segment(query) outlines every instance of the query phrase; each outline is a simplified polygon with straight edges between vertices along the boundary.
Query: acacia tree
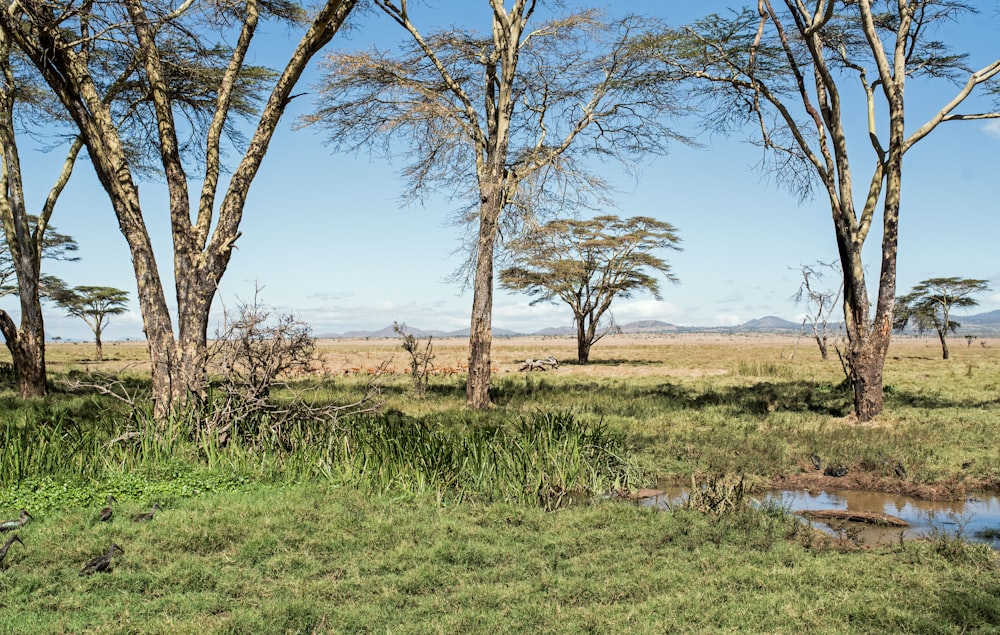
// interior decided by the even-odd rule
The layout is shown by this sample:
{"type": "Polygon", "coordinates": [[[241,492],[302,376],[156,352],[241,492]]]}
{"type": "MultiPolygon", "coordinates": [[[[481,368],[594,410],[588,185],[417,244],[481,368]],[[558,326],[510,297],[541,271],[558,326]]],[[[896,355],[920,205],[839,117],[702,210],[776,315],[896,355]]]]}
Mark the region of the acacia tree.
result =
{"type": "MultiPolygon", "coordinates": [[[[713,114],[709,123],[724,129],[751,124],[776,176],[804,197],[816,181],[829,200],[844,280],[844,310],[848,349],[846,357],[854,393],[854,410],[859,421],[870,421],[883,410],[883,367],[893,325],[903,156],[943,122],[1000,117],[998,112],[961,114],[957,110],[976,88],[1000,74],[1000,58],[974,71],[966,68],[966,56],[951,53],[946,43],[929,39],[935,25],[974,11],[973,6],[953,0],[820,0],[808,3],[797,0],[783,0],[784,12],[777,11],[772,0],[759,0],[755,10],[747,9],[730,17],[710,16],[687,28],[688,42],[682,71],[693,77],[713,114]],[[905,127],[907,79],[919,78],[939,95],[949,83],[958,86],[926,121],[909,130],[905,127]],[[861,253],[881,206],[881,256],[875,307],[872,313],[861,253]],[[855,141],[848,131],[847,99],[856,96],[859,111],[867,114],[867,129],[855,141]],[[856,192],[854,153],[866,145],[875,168],[856,192]]],[[[677,70],[677,55],[665,59],[668,68],[677,70]]],[[[668,39],[674,53],[677,45],[672,33],[668,39]]]]}
{"type": "Polygon", "coordinates": [[[482,409],[490,404],[492,321],[495,259],[502,248],[501,233],[516,235],[518,221],[556,207],[586,207],[608,193],[608,183],[581,162],[587,157],[627,159],[665,151],[668,140],[680,138],[661,122],[680,108],[665,87],[645,80],[652,69],[647,53],[633,46],[638,37],[657,28],[651,21],[635,16],[610,21],[594,10],[580,11],[535,24],[536,0],[489,0],[477,0],[489,13],[489,35],[455,27],[424,34],[413,20],[406,0],[374,0],[374,4],[406,31],[408,39],[391,54],[380,51],[330,54],[320,89],[323,100],[316,113],[304,120],[330,130],[330,143],[337,149],[371,148],[391,156],[396,149],[412,160],[402,172],[408,183],[406,198],[418,198],[435,187],[468,205],[460,211],[475,237],[468,241],[472,288],[467,405],[482,409]]]}
{"type": "Polygon", "coordinates": [[[897,298],[894,320],[894,329],[902,332],[911,321],[920,333],[930,330],[936,331],[941,344],[943,359],[949,359],[949,352],[946,338],[948,332],[954,332],[961,326],[959,322],[950,319],[951,310],[956,307],[967,308],[980,304],[971,295],[989,290],[988,281],[979,279],[964,279],[956,277],[927,279],[914,286],[910,293],[897,298]]]}
{"type": "Polygon", "coordinates": [[[95,359],[100,362],[103,358],[102,334],[109,322],[111,316],[125,313],[129,296],[128,292],[116,288],[99,286],[78,286],[71,289],[67,288],[61,289],[53,293],[51,297],[53,301],[66,311],[68,315],[78,317],[84,320],[94,335],[96,347],[95,359]]]}
{"type": "Polygon", "coordinates": [[[500,278],[503,287],[538,297],[530,303],[562,301],[569,305],[573,313],[578,345],[578,363],[587,364],[592,346],[609,331],[598,331],[600,320],[608,311],[616,298],[627,298],[638,292],[647,291],[657,299],[661,298],[658,279],[648,269],[660,272],[670,281],[676,281],[667,262],[651,253],[655,249],[677,249],[678,237],[673,225],[647,217],[633,217],[625,220],[613,215],[603,215],[587,220],[563,219],[553,220],[512,242],[509,246],[515,265],[501,271],[500,278]]]}
{"type": "Polygon", "coordinates": [[[223,3],[187,0],[176,7],[149,0],[78,4],[74,1],[18,0],[0,11],[0,29],[30,60],[71,117],[80,134],[99,179],[108,194],[131,253],[151,361],[153,398],[158,415],[166,414],[203,389],[206,378],[207,326],[216,288],[227,267],[236,242],[247,194],[299,77],[312,57],[333,37],[358,0],[328,0],[313,17],[281,73],[277,75],[256,126],[221,198],[220,189],[221,160],[227,123],[240,102],[240,84],[247,79],[247,56],[261,18],[274,18],[296,26],[304,21],[304,11],[294,3],[245,0],[223,3]],[[127,78],[134,91],[147,96],[151,117],[143,122],[155,131],[153,148],[168,190],[178,328],[176,338],[158,267],[141,207],[137,181],[142,169],[131,157],[128,139],[121,135],[109,95],[118,85],[104,80],[109,66],[134,70],[127,78]],[[212,90],[197,97],[212,109],[201,141],[181,142],[193,122],[182,115],[185,90],[198,76],[177,63],[177,52],[188,52],[199,59],[212,61],[212,90]],[[200,192],[190,190],[185,150],[195,147],[204,169],[200,192]],[[105,56],[89,55],[95,42],[114,44],[105,56]],[[218,43],[235,33],[237,42],[229,48],[218,43]],[[211,54],[222,50],[221,60],[211,54]]]}
{"type": "MultiPolygon", "coordinates": [[[[14,277],[17,285],[3,289],[18,294],[21,307],[21,325],[19,330],[9,315],[0,314],[0,324],[16,367],[22,396],[45,394],[44,327],[40,302],[47,292],[64,286],[60,281],[40,274],[42,258],[67,258],[57,253],[60,240],[70,238],[52,234],[51,219],[57,202],[72,174],[84,143],[55,94],[43,88],[40,76],[16,49],[4,32],[0,31],[0,72],[4,80],[0,89],[0,149],[4,170],[4,199],[0,204],[0,210],[11,268],[2,270],[4,284],[14,277]],[[35,140],[47,136],[46,147],[66,146],[66,155],[37,217],[29,214],[22,181],[18,138],[23,136],[35,140]]],[[[135,170],[143,172],[150,171],[151,149],[157,147],[149,104],[149,93],[134,76],[140,64],[134,50],[120,47],[112,37],[87,38],[92,20],[81,13],[78,52],[83,60],[97,60],[95,78],[102,80],[103,102],[108,106],[135,170]]],[[[221,75],[216,65],[225,58],[226,49],[197,50],[177,44],[164,51],[170,60],[168,73],[180,113],[192,129],[205,129],[212,110],[211,100],[221,75]]],[[[243,117],[253,112],[252,101],[243,97],[254,92],[256,82],[266,76],[264,69],[249,68],[232,109],[243,117]]],[[[226,125],[227,136],[234,135],[230,124],[226,125]]],[[[75,248],[75,243],[64,242],[64,246],[75,248]]]]}
{"type": "Polygon", "coordinates": [[[819,261],[814,265],[800,265],[800,271],[803,277],[803,281],[793,298],[796,303],[806,305],[807,312],[802,323],[808,322],[821,353],[821,359],[828,360],[828,331],[829,321],[840,299],[843,289],[843,275],[838,262],[830,262],[826,263],[819,261]],[[836,275],[838,282],[836,289],[818,288],[815,283],[823,278],[826,270],[830,270],[836,275]]]}

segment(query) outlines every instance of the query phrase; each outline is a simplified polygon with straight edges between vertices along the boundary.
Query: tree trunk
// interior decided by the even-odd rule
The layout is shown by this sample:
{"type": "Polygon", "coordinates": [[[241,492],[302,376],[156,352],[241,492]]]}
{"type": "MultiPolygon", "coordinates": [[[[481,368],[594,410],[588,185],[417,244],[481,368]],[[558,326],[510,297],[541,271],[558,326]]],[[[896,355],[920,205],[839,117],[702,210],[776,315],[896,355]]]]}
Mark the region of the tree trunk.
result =
{"type": "Polygon", "coordinates": [[[187,396],[203,397],[207,386],[208,377],[207,362],[207,336],[211,305],[217,286],[217,279],[210,275],[192,275],[190,272],[182,277],[186,300],[178,309],[178,376],[184,385],[187,396]]]}
{"type": "Polygon", "coordinates": [[[827,337],[825,334],[825,322],[823,331],[822,333],[814,320],[811,324],[814,337],[821,353],[821,359],[825,361],[828,359],[828,344],[827,337]]]}
{"type": "Polygon", "coordinates": [[[497,222],[501,208],[501,196],[484,197],[480,222],[477,257],[473,291],[473,300],[470,331],[470,345],[469,368],[467,386],[467,406],[476,409],[484,409],[490,405],[492,324],[494,251],[498,226],[497,222]]]}
{"type": "Polygon", "coordinates": [[[23,399],[46,396],[47,392],[44,338],[44,330],[40,322],[35,329],[24,323],[20,332],[6,311],[0,310],[0,330],[5,338],[6,345],[10,353],[18,385],[19,396],[23,399]]]}
{"type": "MultiPolygon", "coordinates": [[[[36,240],[28,219],[13,115],[14,109],[15,82],[10,57],[11,45],[7,37],[0,33],[0,78],[4,87],[0,90],[0,159],[2,163],[3,201],[1,205],[0,223],[16,276],[21,316],[20,330],[6,312],[0,311],[0,331],[4,335],[17,378],[19,394],[23,399],[47,395],[44,324],[39,289],[43,234],[40,230],[36,240]]],[[[46,217],[42,214],[38,225],[43,230],[46,217]]]]}
{"type": "Polygon", "coordinates": [[[589,363],[589,355],[593,339],[593,329],[586,329],[584,322],[584,317],[581,316],[576,319],[578,347],[578,363],[582,365],[589,363]]]}
{"type": "Polygon", "coordinates": [[[882,412],[884,403],[883,396],[883,372],[886,353],[890,339],[887,333],[873,333],[862,339],[860,346],[855,346],[853,342],[850,348],[849,362],[851,373],[851,379],[854,395],[854,410],[859,422],[869,422],[882,412]]]}
{"type": "Polygon", "coordinates": [[[950,358],[950,355],[946,340],[946,334],[943,329],[938,331],[938,332],[942,350],[943,359],[946,360],[950,358]]]}

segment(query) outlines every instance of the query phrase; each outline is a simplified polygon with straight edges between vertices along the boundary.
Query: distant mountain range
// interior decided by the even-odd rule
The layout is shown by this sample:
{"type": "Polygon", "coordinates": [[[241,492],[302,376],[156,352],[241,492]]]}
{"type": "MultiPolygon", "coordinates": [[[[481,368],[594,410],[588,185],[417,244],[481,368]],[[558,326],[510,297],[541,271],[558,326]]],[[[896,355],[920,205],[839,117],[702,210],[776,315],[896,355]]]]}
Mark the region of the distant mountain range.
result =
{"type": "MultiPolygon", "coordinates": [[[[734,326],[714,327],[679,326],[656,320],[645,320],[619,325],[620,331],[627,334],[686,333],[710,333],[729,334],[752,333],[788,334],[811,333],[809,326],[793,322],[774,316],[766,316],[734,326]]],[[[954,336],[973,335],[977,336],[1000,335],[1000,309],[989,312],[951,318],[961,324],[954,336]]],[[[537,336],[575,336],[575,328],[571,326],[545,328],[531,332],[521,332],[497,328],[493,330],[494,337],[537,336]]],[[[391,325],[377,330],[319,334],[315,336],[320,339],[357,338],[393,338],[398,337],[391,325]]],[[[454,331],[428,330],[406,327],[407,331],[417,337],[468,337],[469,329],[463,329],[454,331]]],[[[832,323],[827,326],[829,334],[843,330],[840,323],[832,323]]]]}

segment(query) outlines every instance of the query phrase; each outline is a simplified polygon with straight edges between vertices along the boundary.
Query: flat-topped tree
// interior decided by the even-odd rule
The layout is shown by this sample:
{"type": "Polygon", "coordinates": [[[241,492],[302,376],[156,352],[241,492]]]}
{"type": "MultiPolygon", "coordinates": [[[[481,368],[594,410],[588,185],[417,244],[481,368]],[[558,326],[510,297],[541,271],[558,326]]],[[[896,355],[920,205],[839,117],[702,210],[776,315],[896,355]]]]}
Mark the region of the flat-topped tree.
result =
{"type": "Polygon", "coordinates": [[[645,217],[634,217],[623,220],[613,215],[603,215],[587,220],[565,219],[553,220],[512,242],[509,246],[514,265],[503,270],[500,275],[502,287],[537,296],[531,303],[563,301],[573,312],[578,344],[578,363],[588,363],[592,346],[610,331],[598,329],[602,319],[607,314],[615,298],[627,298],[644,290],[660,300],[659,282],[655,275],[657,271],[670,281],[676,281],[667,262],[651,252],[660,249],[679,249],[676,229],[668,223],[645,217]]]}
{"type": "Polygon", "coordinates": [[[1000,72],[1000,46],[970,69],[968,55],[952,53],[948,44],[931,38],[940,22],[960,21],[976,11],[973,5],[954,0],[818,0],[814,2],[762,0],[726,16],[711,15],[689,26],[685,45],[679,47],[675,32],[666,34],[667,52],[660,57],[669,74],[683,73],[694,80],[694,95],[702,100],[708,126],[716,130],[751,130],[751,139],[764,149],[765,165],[796,194],[805,199],[816,185],[829,201],[844,281],[843,302],[848,348],[846,358],[854,393],[854,410],[859,421],[870,421],[883,410],[883,368],[892,330],[896,287],[897,251],[904,155],[943,122],[1000,117],[997,111],[962,113],[958,110],[979,86],[982,93],[1000,72]],[[939,109],[913,127],[906,127],[907,79],[920,78],[919,88],[938,99],[939,109]],[[874,312],[868,290],[862,251],[873,225],[881,220],[881,250],[874,312]],[[867,127],[856,131],[849,126],[855,113],[867,113],[867,127]],[[872,170],[856,187],[857,166],[872,166],[872,170]]]}
{"type": "Polygon", "coordinates": [[[103,358],[102,334],[113,315],[119,315],[126,312],[129,296],[128,292],[116,288],[100,286],[78,286],[71,289],[62,289],[52,294],[52,299],[70,315],[83,319],[91,330],[94,336],[96,346],[95,359],[100,362],[103,358]]]}
{"type": "Polygon", "coordinates": [[[553,214],[555,210],[588,208],[604,202],[611,189],[590,159],[634,161],[665,152],[668,141],[681,138],[664,124],[666,118],[682,110],[671,91],[663,84],[648,81],[649,59],[635,44],[640,38],[663,27],[653,20],[633,15],[611,20],[593,9],[536,19],[536,9],[562,6],[529,0],[465,0],[465,4],[480,7],[484,32],[455,25],[445,16],[438,31],[422,27],[419,11],[404,0],[374,0],[374,5],[401,26],[407,39],[393,50],[328,55],[318,110],[305,121],[327,128],[331,145],[339,149],[371,149],[391,156],[397,153],[412,160],[403,170],[408,189],[404,197],[414,201],[430,191],[443,191],[460,203],[459,218],[468,228],[468,259],[461,273],[472,278],[472,294],[467,406],[482,409],[490,405],[492,324],[495,258],[502,249],[502,237],[517,235],[521,221],[553,214]]]}
{"type": "Polygon", "coordinates": [[[24,53],[65,108],[78,131],[98,176],[107,193],[130,251],[150,355],[155,412],[162,417],[184,405],[190,396],[202,394],[207,380],[206,355],[209,314],[214,297],[237,240],[248,191],[301,73],[315,54],[333,37],[358,0],[327,0],[309,20],[304,9],[294,3],[247,0],[221,4],[200,0],[167,5],[151,0],[124,0],[112,3],[79,3],[74,0],[17,0],[0,11],[0,31],[24,53]],[[166,182],[172,240],[177,322],[176,335],[136,184],[145,166],[134,161],[136,147],[123,133],[110,95],[121,87],[108,79],[108,69],[132,69],[124,82],[146,116],[140,121],[154,134],[148,148],[157,160],[157,175],[166,182]],[[246,63],[260,21],[271,19],[302,30],[301,38],[280,73],[268,74],[246,63]],[[254,96],[270,90],[247,142],[238,144],[240,158],[224,189],[220,184],[224,144],[241,107],[256,107],[254,96]],[[209,106],[209,113],[201,121],[185,116],[184,107],[188,102],[209,106]],[[193,95],[187,91],[193,81],[205,89],[193,95]],[[202,168],[200,178],[188,178],[191,168],[202,168]],[[102,55],[90,55],[95,46],[107,46],[102,55]],[[187,64],[194,59],[203,63],[195,70],[187,64]]]}
{"type": "Polygon", "coordinates": [[[980,279],[964,279],[956,277],[927,279],[914,286],[910,293],[898,298],[896,302],[894,329],[902,332],[911,322],[919,332],[933,331],[938,335],[942,348],[943,359],[948,359],[950,355],[947,344],[947,333],[956,331],[960,327],[960,323],[951,319],[951,311],[955,308],[967,308],[978,306],[979,302],[971,295],[989,291],[988,281],[980,279]]]}

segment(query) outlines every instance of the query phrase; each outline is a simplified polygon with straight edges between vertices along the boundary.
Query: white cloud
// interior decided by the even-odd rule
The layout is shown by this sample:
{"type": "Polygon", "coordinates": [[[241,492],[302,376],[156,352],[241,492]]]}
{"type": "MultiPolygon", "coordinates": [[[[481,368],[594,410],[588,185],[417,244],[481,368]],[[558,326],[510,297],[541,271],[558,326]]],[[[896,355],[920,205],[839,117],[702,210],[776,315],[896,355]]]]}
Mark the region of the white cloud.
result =
{"type": "Polygon", "coordinates": [[[989,121],[983,126],[983,130],[985,131],[987,135],[1000,139],[1000,120],[993,119],[989,121]]]}
{"type": "Polygon", "coordinates": [[[705,326],[736,326],[746,321],[747,320],[738,315],[734,314],[716,314],[712,319],[712,323],[705,326]]]}
{"type": "Polygon", "coordinates": [[[611,310],[615,317],[615,321],[619,324],[624,324],[635,321],[646,320],[657,320],[672,323],[684,319],[686,311],[671,303],[648,299],[642,300],[622,301],[612,305],[611,310]]]}
{"type": "Polygon", "coordinates": [[[468,318],[462,310],[448,307],[440,302],[426,303],[415,301],[399,303],[389,301],[375,304],[352,304],[332,303],[312,306],[298,310],[296,314],[303,320],[311,325],[315,334],[339,333],[357,330],[376,330],[390,325],[395,321],[402,322],[413,328],[426,329],[456,330],[468,326],[468,318]]]}
{"type": "MultiPolygon", "coordinates": [[[[572,317],[568,306],[561,304],[544,303],[532,306],[526,301],[509,304],[499,304],[494,306],[493,319],[494,327],[529,333],[550,327],[568,326],[572,324],[572,317]]],[[[469,309],[466,309],[465,326],[468,326],[469,314],[469,309]]]]}

